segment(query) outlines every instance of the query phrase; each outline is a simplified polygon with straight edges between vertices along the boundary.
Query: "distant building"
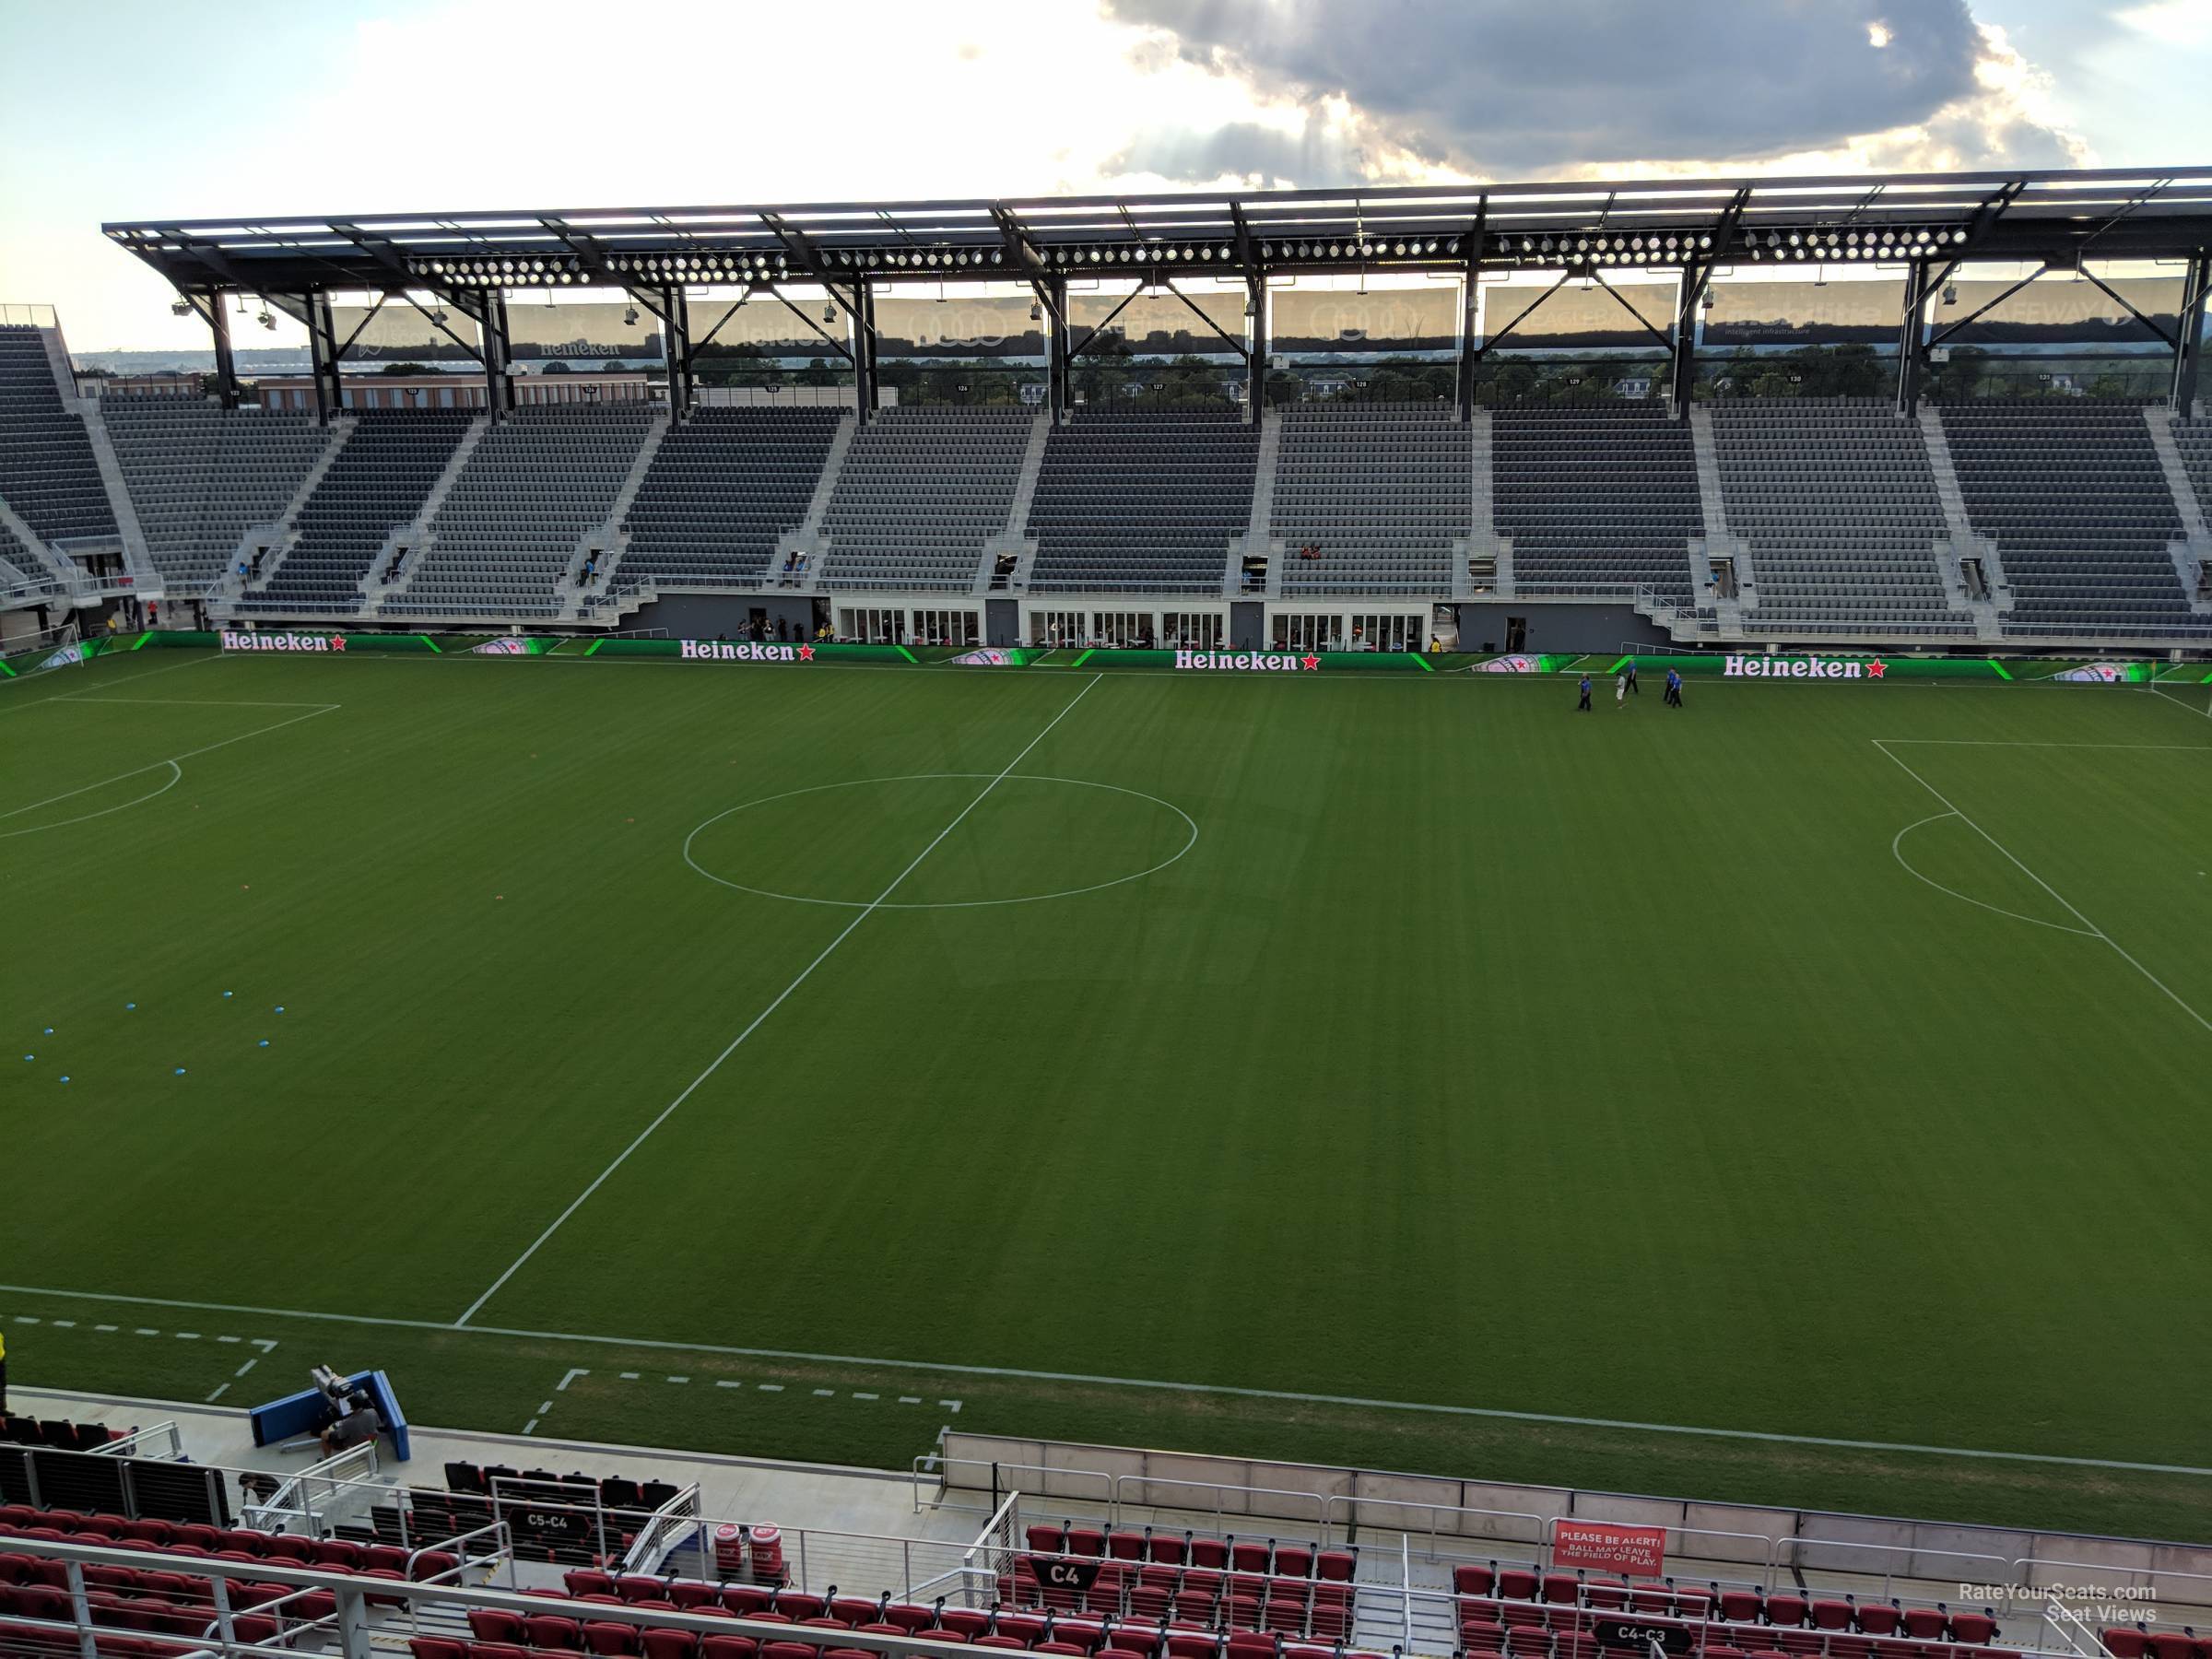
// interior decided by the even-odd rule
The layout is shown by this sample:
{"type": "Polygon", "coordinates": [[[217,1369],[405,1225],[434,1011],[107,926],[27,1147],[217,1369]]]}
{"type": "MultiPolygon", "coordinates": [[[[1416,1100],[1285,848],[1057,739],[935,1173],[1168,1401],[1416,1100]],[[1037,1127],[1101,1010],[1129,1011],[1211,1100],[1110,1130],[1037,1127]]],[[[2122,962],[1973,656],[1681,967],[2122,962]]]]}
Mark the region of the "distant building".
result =
{"type": "MultiPolygon", "coordinates": [[[[485,406],[486,382],[481,374],[426,373],[388,375],[346,375],[341,382],[341,403],[346,408],[465,408],[485,406]]],[[[512,376],[513,394],[518,406],[650,401],[663,396],[663,387],[641,370],[512,376]]],[[[269,377],[256,382],[263,406],[277,409],[312,410],[315,407],[314,384],[311,377],[269,377]]]]}
{"type": "Polygon", "coordinates": [[[200,372],[179,371],[122,375],[77,375],[75,379],[79,398],[108,396],[147,396],[158,395],[195,397],[202,395],[203,382],[200,372]]]}

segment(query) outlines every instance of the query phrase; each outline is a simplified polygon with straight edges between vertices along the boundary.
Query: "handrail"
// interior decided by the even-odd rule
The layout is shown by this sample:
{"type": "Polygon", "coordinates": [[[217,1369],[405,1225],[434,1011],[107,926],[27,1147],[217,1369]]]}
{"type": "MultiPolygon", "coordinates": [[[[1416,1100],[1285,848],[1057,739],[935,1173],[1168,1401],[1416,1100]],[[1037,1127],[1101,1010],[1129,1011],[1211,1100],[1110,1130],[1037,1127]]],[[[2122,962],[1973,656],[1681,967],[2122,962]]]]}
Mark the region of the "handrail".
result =
{"type": "Polygon", "coordinates": [[[653,1512],[649,1519],[640,1527],[634,1542],[623,1557],[620,1571],[626,1573],[651,1572],[658,1564],[657,1556],[665,1552],[665,1537],[683,1524],[703,1526],[700,1488],[695,1481],[681,1489],[653,1512]]]}
{"type": "Polygon", "coordinates": [[[178,1462],[183,1458],[181,1432],[173,1419],[134,1430],[128,1434],[89,1449],[91,1454],[116,1457],[157,1457],[178,1462]],[[165,1453],[150,1451],[147,1446],[158,1437],[166,1437],[169,1448],[165,1453]]]}

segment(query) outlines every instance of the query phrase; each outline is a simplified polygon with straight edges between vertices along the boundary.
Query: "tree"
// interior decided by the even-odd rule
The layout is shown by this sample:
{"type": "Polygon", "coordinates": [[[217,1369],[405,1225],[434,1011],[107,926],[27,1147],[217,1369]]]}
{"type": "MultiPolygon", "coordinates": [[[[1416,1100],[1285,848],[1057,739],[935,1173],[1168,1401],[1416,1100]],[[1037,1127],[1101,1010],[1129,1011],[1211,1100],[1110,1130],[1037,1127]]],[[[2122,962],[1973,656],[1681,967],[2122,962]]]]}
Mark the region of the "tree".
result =
{"type": "Polygon", "coordinates": [[[386,375],[423,375],[434,371],[423,363],[409,361],[383,364],[378,372],[386,375]]]}

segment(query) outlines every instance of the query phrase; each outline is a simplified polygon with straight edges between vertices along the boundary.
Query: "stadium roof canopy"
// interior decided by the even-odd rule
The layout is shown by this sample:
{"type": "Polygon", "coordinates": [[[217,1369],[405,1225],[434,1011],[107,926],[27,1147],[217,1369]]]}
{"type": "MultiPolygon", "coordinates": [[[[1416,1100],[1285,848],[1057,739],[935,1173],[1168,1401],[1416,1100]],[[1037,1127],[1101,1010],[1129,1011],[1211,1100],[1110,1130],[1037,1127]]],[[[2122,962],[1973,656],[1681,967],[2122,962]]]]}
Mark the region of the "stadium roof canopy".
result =
{"type": "Polygon", "coordinates": [[[234,288],[287,295],[406,286],[448,290],[586,284],[640,288],[724,282],[1047,279],[1063,276],[1220,275],[1250,280],[1265,273],[1582,266],[1669,266],[1777,262],[2026,260],[2068,268],[2085,259],[2183,259],[2212,250],[2212,166],[2158,170],[2018,171],[1914,175],[1638,181],[887,202],[310,216],[107,223],[102,231],[183,289],[234,288]]]}

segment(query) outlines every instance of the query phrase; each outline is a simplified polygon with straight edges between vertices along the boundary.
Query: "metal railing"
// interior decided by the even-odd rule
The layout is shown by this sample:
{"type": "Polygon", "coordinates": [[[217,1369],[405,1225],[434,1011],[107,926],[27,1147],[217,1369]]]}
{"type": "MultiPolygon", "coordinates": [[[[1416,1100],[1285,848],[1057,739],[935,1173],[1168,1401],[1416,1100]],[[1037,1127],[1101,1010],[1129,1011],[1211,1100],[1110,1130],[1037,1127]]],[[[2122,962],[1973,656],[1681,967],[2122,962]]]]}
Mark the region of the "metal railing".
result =
{"type": "Polygon", "coordinates": [[[686,1530],[702,1527],[700,1486],[695,1482],[685,1487],[652,1513],[622,1558],[621,1571],[632,1573],[651,1571],[677,1542],[686,1530]]]}
{"type": "Polygon", "coordinates": [[[88,1448],[92,1454],[119,1457],[140,1457],[182,1461],[184,1456],[181,1432],[172,1419],[135,1430],[99,1446],[88,1448]]]}
{"type": "Polygon", "coordinates": [[[283,1480],[266,1499],[245,1504],[241,1512],[241,1526],[273,1534],[293,1531],[316,1538],[332,1536],[340,1520],[355,1520],[376,1501],[391,1500],[394,1489],[382,1484],[367,1484],[381,1467],[373,1440],[340,1452],[299,1471],[283,1480]]]}
{"type": "Polygon", "coordinates": [[[47,327],[58,326],[57,313],[52,305],[0,305],[0,325],[47,327]]]}

